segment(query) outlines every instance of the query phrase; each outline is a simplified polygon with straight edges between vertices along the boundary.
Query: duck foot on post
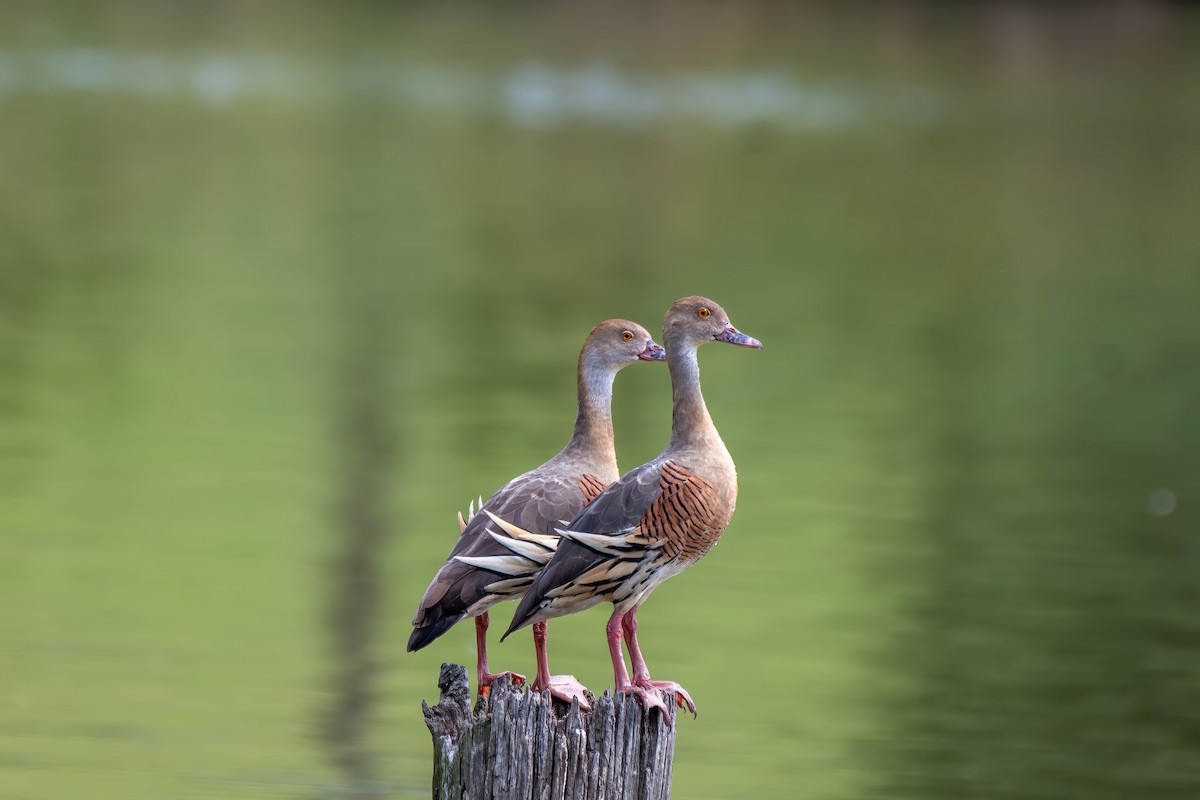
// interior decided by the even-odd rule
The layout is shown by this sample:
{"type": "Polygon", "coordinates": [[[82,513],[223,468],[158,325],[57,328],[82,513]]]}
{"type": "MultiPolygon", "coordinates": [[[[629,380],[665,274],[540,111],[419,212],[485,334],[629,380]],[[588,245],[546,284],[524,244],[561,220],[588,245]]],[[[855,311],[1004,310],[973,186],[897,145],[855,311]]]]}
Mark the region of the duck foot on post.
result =
{"type": "Polygon", "coordinates": [[[532,691],[549,691],[552,696],[570,705],[573,700],[578,700],[581,711],[587,712],[593,710],[589,698],[590,691],[573,675],[550,675],[546,647],[547,625],[544,621],[533,625],[533,636],[537,661],[537,673],[534,681],[530,687],[532,691]]]}
{"type": "Polygon", "coordinates": [[[686,707],[695,717],[697,713],[695,704],[690,695],[681,685],[673,681],[651,680],[648,668],[640,650],[636,634],[637,628],[636,613],[638,609],[634,607],[622,616],[622,626],[625,640],[633,666],[633,685],[638,688],[665,693],[674,693],[677,704],[681,708],[686,707]]]}
{"type": "Polygon", "coordinates": [[[615,608],[606,627],[606,633],[614,670],[615,693],[633,696],[638,699],[648,712],[651,708],[658,708],[670,725],[671,718],[668,707],[658,690],[638,685],[631,681],[625,666],[620,646],[623,630],[623,614],[615,608]]]}
{"type": "Polygon", "coordinates": [[[491,673],[488,669],[486,635],[489,625],[489,615],[486,611],[475,618],[475,623],[478,659],[477,664],[478,695],[482,698],[488,697],[493,683],[502,676],[508,675],[515,686],[523,686],[526,682],[526,676],[510,671],[491,673]]]}

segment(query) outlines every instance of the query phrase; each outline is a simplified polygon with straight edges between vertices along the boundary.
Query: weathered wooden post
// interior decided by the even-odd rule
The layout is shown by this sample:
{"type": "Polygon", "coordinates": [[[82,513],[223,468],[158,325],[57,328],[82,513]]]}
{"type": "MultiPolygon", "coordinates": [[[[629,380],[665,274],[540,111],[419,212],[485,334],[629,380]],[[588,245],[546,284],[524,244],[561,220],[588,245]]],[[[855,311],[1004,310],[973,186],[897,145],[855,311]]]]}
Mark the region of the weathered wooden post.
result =
{"type": "Polygon", "coordinates": [[[670,713],[666,720],[659,711],[646,712],[635,698],[607,693],[596,699],[592,712],[581,713],[577,701],[568,709],[545,693],[526,692],[513,687],[506,676],[493,684],[490,697],[471,709],[466,669],[460,665],[443,663],[439,677],[440,701],[433,708],[422,702],[425,719],[434,740],[433,800],[665,800],[669,798],[674,746],[675,705],[671,697],[667,701],[670,713]]]}

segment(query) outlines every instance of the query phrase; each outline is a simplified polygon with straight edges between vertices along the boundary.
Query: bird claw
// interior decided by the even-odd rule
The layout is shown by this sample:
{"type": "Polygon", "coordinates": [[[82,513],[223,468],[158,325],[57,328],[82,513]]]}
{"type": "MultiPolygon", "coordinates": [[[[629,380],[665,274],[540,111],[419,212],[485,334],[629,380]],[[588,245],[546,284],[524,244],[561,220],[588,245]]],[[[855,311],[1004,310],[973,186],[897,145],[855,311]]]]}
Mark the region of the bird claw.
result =
{"type": "Polygon", "coordinates": [[[638,685],[631,685],[622,689],[618,689],[619,692],[636,697],[647,711],[653,708],[658,708],[662,713],[664,719],[670,727],[669,709],[656,689],[646,687],[638,685]]]}
{"type": "Polygon", "coordinates": [[[501,677],[508,676],[513,686],[518,688],[522,687],[526,684],[527,680],[524,675],[510,671],[506,671],[499,673],[486,673],[481,677],[478,692],[479,696],[483,698],[489,697],[492,684],[501,677]]]}
{"type": "Polygon", "coordinates": [[[648,690],[654,690],[666,693],[674,693],[676,702],[680,709],[687,708],[693,715],[697,716],[696,706],[689,693],[678,683],[671,681],[647,680],[635,681],[635,686],[648,690]]]}
{"type": "Polygon", "coordinates": [[[572,675],[555,675],[550,677],[549,686],[542,686],[536,680],[530,689],[534,691],[549,691],[552,696],[569,704],[575,699],[579,701],[580,710],[585,712],[593,710],[588,697],[588,689],[572,675]]]}

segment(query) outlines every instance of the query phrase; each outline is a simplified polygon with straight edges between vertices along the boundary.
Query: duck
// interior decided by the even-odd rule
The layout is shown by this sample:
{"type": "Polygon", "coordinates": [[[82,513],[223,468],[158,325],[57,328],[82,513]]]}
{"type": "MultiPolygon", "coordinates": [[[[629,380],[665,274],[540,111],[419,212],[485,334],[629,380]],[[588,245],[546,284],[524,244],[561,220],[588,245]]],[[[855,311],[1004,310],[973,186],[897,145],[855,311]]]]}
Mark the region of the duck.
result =
{"type": "MultiPolygon", "coordinates": [[[[513,672],[491,673],[486,650],[491,607],[501,601],[521,597],[554,553],[560,539],[555,529],[574,517],[618,477],[611,406],[615,375],[633,363],[666,361],[665,351],[642,325],[623,319],[608,319],[594,327],[583,342],[577,365],[577,411],[573,432],[563,449],[540,466],[514,477],[476,507],[472,501],[466,517],[458,513],[459,536],[450,553],[433,578],[417,606],[406,650],[414,652],[427,646],[464,618],[475,619],[478,695],[486,698],[494,681],[507,674],[516,685],[525,685],[526,676],[513,672]]],[[[568,703],[577,698],[585,711],[589,708],[586,688],[572,675],[550,675],[546,647],[547,625],[538,622],[533,631],[537,673],[531,689],[546,692],[568,703]]]]}
{"type": "Polygon", "coordinates": [[[697,563],[716,543],[733,517],[738,491],[736,467],[713,422],[702,395],[697,353],[699,347],[712,341],[761,350],[762,343],[734,328],[722,306],[703,296],[687,296],[673,303],[664,315],[662,344],[666,347],[673,392],[672,426],[669,442],[656,458],[630,471],[608,486],[558,533],[561,538],[553,554],[525,592],[502,639],[522,628],[609,602],[614,606],[605,630],[614,672],[615,692],[636,697],[647,710],[658,707],[669,720],[663,694],[674,693],[677,704],[696,714],[696,705],[688,692],[676,681],[652,680],[637,638],[637,611],[657,586],[697,563]],[[622,639],[629,653],[633,674],[627,673],[621,648],[622,639]]]}

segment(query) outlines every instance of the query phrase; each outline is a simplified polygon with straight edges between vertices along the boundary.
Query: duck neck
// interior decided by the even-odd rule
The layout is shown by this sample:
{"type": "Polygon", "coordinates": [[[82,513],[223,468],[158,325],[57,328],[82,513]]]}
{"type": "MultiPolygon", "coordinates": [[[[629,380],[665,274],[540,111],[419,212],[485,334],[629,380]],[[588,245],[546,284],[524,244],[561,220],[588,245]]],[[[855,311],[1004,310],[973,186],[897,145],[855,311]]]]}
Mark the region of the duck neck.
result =
{"type": "Polygon", "coordinates": [[[577,374],[578,408],[573,434],[563,453],[603,466],[610,464],[615,472],[616,460],[611,406],[612,394],[615,372],[609,369],[588,365],[581,355],[577,374]]]}
{"type": "Polygon", "coordinates": [[[687,446],[699,440],[714,427],[701,391],[696,345],[683,345],[667,348],[670,355],[668,363],[673,387],[673,407],[671,447],[687,446]]]}

